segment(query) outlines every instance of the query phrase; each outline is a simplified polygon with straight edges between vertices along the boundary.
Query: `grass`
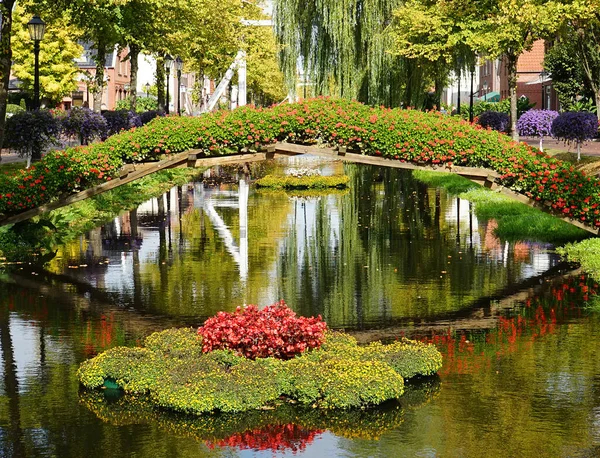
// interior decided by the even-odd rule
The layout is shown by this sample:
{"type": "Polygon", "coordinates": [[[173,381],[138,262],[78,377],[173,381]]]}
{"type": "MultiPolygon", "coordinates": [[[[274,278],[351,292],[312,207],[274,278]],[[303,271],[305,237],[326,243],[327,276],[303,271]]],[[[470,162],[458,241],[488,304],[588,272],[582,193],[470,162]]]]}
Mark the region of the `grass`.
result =
{"type": "Polygon", "coordinates": [[[594,238],[575,243],[571,243],[557,249],[558,253],[570,262],[574,262],[580,264],[583,270],[595,279],[600,281],[600,239],[594,238]]]}
{"type": "Polygon", "coordinates": [[[499,238],[510,241],[529,240],[559,244],[580,240],[589,237],[588,233],[544,212],[513,200],[508,197],[480,186],[456,174],[424,171],[414,171],[413,176],[418,180],[431,186],[444,188],[451,194],[467,200],[473,203],[476,216],[481,219],[488,220],[494,219],[499,224],[495,232],[499,238]]]}

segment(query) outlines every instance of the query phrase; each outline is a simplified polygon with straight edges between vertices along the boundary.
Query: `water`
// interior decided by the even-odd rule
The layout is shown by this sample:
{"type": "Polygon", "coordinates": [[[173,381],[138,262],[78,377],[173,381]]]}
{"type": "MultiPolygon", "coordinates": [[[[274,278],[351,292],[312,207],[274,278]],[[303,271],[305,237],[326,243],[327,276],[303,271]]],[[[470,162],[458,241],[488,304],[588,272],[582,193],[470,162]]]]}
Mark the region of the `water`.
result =
{"type": "Polygon", "coordinates": [[[579,274],[559,273],[559,260],[542,243],[504,243],[493,236],[494,222],[478,222],[469,203],[418,183],[406,172],[337,164],[321,165],[326,173],[346,171],[351,177],[351,191],[313,197],[255,190],[246,179],[212,179],[179,187],[61,248],[45,271],[28,267],[0,277],[0,456],[114,457],[281,456],[369,457],[373,456],[464,457],[597,456],[600,452],[600,359],[595,352],[600,330],[600,317],[583,306],[593,304],[597,285],[579,274]],[[283,298],[301,315],[321,314],[332,327],[348,329],[362,341],[407,335],[435,343],[444,355],[444,366],[437,378],[414,384],[402,400],[367,411],[329,413],[289,410],[195,419],[155,411],[128,399],[105,399],[102,394],[81,392],[75,373],[80,362],[115,345],[135,345],[151,332],[173,326],[201,324],[205,317],[247,303],[267,304],[283,298]]]}

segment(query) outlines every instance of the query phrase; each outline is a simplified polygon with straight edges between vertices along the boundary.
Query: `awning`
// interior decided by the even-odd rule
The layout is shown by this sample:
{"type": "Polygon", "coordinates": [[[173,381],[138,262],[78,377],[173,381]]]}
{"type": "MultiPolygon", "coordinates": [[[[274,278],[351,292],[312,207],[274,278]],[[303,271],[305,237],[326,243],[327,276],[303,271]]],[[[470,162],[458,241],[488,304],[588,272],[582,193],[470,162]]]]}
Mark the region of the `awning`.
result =
{"type": "Polygon", "coordinates": [[[478,101],[497,102],[501,101],[500,100],[500,93],[496,91],[493,91],[488,93],[483,96],[478,98],[478,101]]]}

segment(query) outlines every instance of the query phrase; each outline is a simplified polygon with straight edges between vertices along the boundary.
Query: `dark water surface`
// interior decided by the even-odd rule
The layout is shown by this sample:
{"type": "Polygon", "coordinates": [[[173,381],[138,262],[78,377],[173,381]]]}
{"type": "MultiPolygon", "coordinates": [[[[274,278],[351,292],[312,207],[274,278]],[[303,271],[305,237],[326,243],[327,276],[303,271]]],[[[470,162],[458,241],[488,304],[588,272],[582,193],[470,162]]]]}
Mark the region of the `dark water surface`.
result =
{"type": "Polygon", "coordinates": [[[113,457],[293,456],[354,457],[526,457],[599,456],[600,448],[600,316],[592,311],[598,285],[579,274],[561,274],[557,258],[547,245],[526,242],[506,243],[493,236],[494,221],[478,222],[468,202],[419,183],[407,172],[334,164],[320,165],[326,173],[346,171],[351,177],[351,190],[316,197],[255,190],[249,183],[268,166],[260,166],[251,176],[235,176],[231,185],[217,177],[179,187],[62,248],[46,270],[27,268],[0,276],[0,456],[113,457]],[[143,400],[105,399],[104,394],[80,392],[76,371],[80,362],[114,345],[135,345],[151,332],[175,325],[200,325],[207,316],[246,303],[269,304],[281,298],[302,315],[321,314],[331,327],[348,329],[362,339],[407,335],[436,343],[445,357],[439,377],[412,384],[401,401],[370,410],[326,413],[295,409],[193,419],[152,410],[143,400]]]}

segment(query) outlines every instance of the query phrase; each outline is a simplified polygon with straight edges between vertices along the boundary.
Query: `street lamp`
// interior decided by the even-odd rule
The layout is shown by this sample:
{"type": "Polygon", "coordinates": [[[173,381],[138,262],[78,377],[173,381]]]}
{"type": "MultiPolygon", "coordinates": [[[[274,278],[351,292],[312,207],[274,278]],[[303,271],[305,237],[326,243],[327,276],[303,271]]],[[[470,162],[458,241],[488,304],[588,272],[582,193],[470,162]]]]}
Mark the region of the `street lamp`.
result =
{"type": "Polygon", "coordinates": [[[486,79],[483,84],[484,98],[484,102],[487,102],[487,98],[488,84],[486,79]]]}
{"type": "Polygon", "coordinates": [[[39,61],[40,43],[44,36],[46,27],[46,24],[39,16],[35,15],[27,24],[31,40],[35,41],[34,42],[34,109],[40,109],[40,94],[39,71],[39,61]]]}
{"type": "Polygon", "coordinates": [[[177,72],[177,87],[178,91],[177,96],[177,112],[180,117],[181,115],[181,105],[180,101],[181,91],[180,87],[181,85],[181,74],[183,66],[183,62],[181,58],[177,57],[175,60],[175,68],[177,72]]]}
{"type": "Polygon", "coordinates": [[[166,87],[166,105],[165,110],[166,114],[169,114],[169,106],[170,102],[169,91],[170,71],[173,64],[173,58],[168,54],[166,54],[164,58],[165,67],[166,73],[166,78],[167,82],[166,87]]]}
{"type": "Polygon", "coordinates": [[[541,87],[541,108],[543,111],[544,107],[544,101],[545,97],[544,88],[544,82],[549,73],[544,70],[543,69],[539,76],[540,77],[541,87]]]}
{"type": "Polygon", "coordinates": [[[146,92],[146,98],[150,98],[149,97],[150,84],[148,82],[145,84],[146,92]]]}

